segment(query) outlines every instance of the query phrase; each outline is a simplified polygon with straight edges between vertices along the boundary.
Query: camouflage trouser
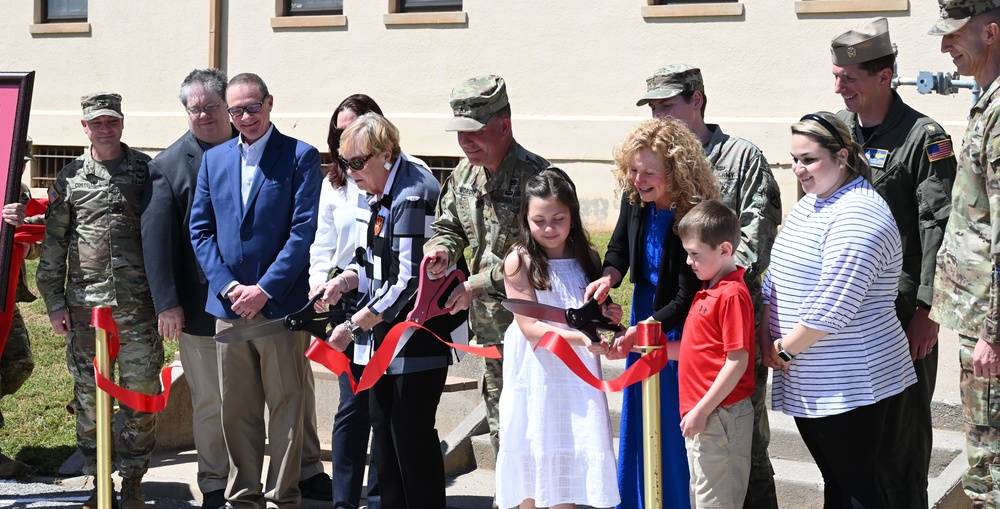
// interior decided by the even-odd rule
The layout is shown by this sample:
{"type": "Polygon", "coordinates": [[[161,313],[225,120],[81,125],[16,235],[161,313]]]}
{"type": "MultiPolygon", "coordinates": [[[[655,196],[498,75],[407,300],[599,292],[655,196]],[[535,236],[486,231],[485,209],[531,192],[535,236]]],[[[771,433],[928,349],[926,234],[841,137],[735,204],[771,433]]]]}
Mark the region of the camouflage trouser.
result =
{"type": "Polygon", "coordinates": [[[494,451],[494,455],[498,454],[499,446],[499,410],[498,406],[503,385],[503,362],[502,360],[503,348],[502,344],[495,345],[501,354],[501,359],[496,359],[484,358],[485,365],[481,383],[482,393],[486,408],[487,419],[490,431],[490,438],[494,451]]]}
{"type": "MultiPolygon", "coordinates": [[[[154,394],[160,391],[159,375],[164,359],[162,341],[156,330],[156,317],[152,306],[123,305],[113,309],[113,316],[119,329],[121,346],[116,362],[118,369],[118,384],[127,389],[147,394],[154,394]]],[[[77,446],[84,456],[83,473],[90,475],[96,474],[96,389],[93,362],[95,354],[95,333],[91,325],[91,308],[70,307],[73,331],[67,335],[67,366],[75,381],[73,405],[76,411],[77,423],[77,446]]],[[[155,444],[154,425],[155,414],[136,411],[123,405],[118,406],[123,418],[121,430],[114,430],[115,465],[123,477],[140,477],[148,470],[149,458],[155,444]]]]}
{"type": "MultiPolygon", "coordinates": [[[[30,376],[34,368],[34,364],[28,332],[18,309],[14,308],[11,330],[0,358],[0,397],[15,393],[30,376]]],[[[4,427],[4,418],[0,412],[0,428],[4,427]]]]}
{"type": "Polygon", "coordinates": [[[967,451],[969,467],[963,476],[962,483],[965,492],[973,502],[973,507],[995,509],[1000,508],[1000,486],[995,479],[1000,479],[1000,416],[1000,398],[996,397],[1000,389],[1000,379],[978,377],[974,376],[973,355],[977,339],[961,335],[960,361],[961,367],[960,386],[967,441],[967,451]]]}
{"type": "Polygon", "coordinates": [[[768,447],[770,439],[770,432],[766,406],[766,397],[768,370],[762,363],[762,358],[758,350],[755,359],[755,389],[750,399],[754,409],[754,427],[751,446],[751,468],[747,491],[743,507],[747,509],[778,509],[773,469],[768,454],[768,447]]]}

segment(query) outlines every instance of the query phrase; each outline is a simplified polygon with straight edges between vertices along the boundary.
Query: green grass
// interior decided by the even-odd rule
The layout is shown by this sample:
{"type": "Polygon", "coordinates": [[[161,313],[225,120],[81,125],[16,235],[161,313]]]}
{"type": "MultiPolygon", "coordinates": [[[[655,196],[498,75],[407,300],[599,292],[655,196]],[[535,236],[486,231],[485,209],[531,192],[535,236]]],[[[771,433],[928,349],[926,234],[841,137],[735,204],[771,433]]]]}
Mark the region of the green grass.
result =
{"type": "MultiPolygon", "coordinates": [[[[75,418],[65,409],[73,396],[73,381],[66,367],[66,352],[65,337],[53,334],[42,299],[38,298],[34,303],[18,303],[31,337],[35,366],[34,372],[17,393],[0,398],[0,408],[7,423],[0,433],[3,454],[36,466],[40,474],[55,475],[61,463],[75,451],[75,418]]],[[[623,306],[625,320],[629,317],[632,286],[625,280],[620,287],[611,291],[612,299],[623,306]]],[[[603,257],[610,236],[609,232],[591,233],[591,240],[603,257]]],[[[38,295],[34,281],[37,261],[28,261],[28,284],[34,294],[38,295]]],[[[177,342],[166,341],[164,345],[166,362],[172,362],[177,348],[177,342]]]]}
{"type": "MultiPolygon", "coordinates": [[[[75,431],[75,417],[67,411],[66,406],[73,398],[73,381],[66,367],[66,348],[65,337],[56,335],[52,331],[43,302],[41,298],[34,302],[18,304],[29,331],[35,364],[35,368],[31,376],[16,393],[0,399],[0,408],[5,418],[5,426],[0,432],[3,454],[37,467],[40,474],[55,474],[59,466],[76,450],[75,431]]],[[[37,261],[32,260],[27,263],[29,288],[38,296],[34,281],[37,261]]],[[[166,362],[172,362],[177,348],[176,342],[164,342],[166,362]]]]}

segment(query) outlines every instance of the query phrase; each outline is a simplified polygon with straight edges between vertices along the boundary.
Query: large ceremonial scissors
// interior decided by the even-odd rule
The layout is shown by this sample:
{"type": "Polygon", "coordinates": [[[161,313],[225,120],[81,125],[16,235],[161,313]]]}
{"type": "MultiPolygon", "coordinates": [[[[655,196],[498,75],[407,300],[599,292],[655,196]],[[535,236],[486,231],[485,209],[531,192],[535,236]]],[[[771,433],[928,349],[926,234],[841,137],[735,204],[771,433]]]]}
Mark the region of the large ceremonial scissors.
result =
{"type": "Polygon", "coordinates": [[[336,325],[346,320],[350,314],[348,310],[342,306],[336,307],[324,312],[317,312],[313,305],[322,297],[322,293],[318,293],[301,309],[282,318],[278,318],[260,322],[251,322],[234,326],[215,335],[214,340],[220,343],[235,343],[244,342],[259,337],[276,334],[287,331],[305,331],[318,338],[326,340],[336,325]]]}
{"type": "Polygon", "coordinates": [[[518,299],[506,299],[501,303],[504,307],[512,312],[520,315],[566,325],[582,332],[596,344],[604,340],[597,331],[601,330],[615,332],[621,332],[624,328],[605,316],[602,311],[603,305],[592,299],[579,308],[560,308],[528,300],[518,299]]]}

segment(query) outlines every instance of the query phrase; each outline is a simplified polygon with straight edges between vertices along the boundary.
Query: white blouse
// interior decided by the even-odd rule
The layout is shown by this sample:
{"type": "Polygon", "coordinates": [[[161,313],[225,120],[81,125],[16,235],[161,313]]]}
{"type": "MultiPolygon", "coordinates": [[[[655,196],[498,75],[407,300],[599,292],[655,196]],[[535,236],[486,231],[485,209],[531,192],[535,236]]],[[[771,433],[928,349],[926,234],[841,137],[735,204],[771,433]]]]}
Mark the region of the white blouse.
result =
{"type": "Polygon", "coordinates": [[[769,328],[773,339],[787,336],[798,323],[830,333],[796,356],[787,374],[777,369],[772,377],[772,409],[797,417],[817,417],[835,415],[876,402],[898,393],[916,381],[907,341],[894,308],[901,271],[901,244],[896,224],[886,203],[863,178],[859,177],[824,199],[808,193],[795,205],[773,246],[770,266],[763,284],[764,304],[770,304],[769,328]]]}
{"type": "Polygon", "coordinates": [[[316,236],[310,248],[309,288],[328,281],[331,272],[336,268],[345,269],[354,258],[357,245],[355,231],[358,215],[358,205],[361,192],[354,180],[348,177],[345,185],[336,190],[325,177],[319,203],[316,236]]]}

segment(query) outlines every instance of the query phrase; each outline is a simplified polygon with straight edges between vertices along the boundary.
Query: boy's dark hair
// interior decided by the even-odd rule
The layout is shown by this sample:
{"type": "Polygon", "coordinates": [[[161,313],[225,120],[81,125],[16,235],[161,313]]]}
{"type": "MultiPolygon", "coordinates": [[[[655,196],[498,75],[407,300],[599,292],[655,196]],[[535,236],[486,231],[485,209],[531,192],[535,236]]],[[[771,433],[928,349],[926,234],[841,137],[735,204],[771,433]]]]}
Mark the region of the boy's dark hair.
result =
{"type": "MultiPolygon", "coordinates": [[[[519,216],[519,225],[520,229],[518,241],[511,247],[511,251],[516,253],[523,250],[531,260],[529,276],[529,281],[534,290],[546,290],[551,289],[548,266],[548,257],[545,251],[534,239],[531,234],[527,216],[529,203],[532,198],[548,199],[553,198],[570,209],[570,231],[566,242],[570,247],[574,256],[590,281],[597,279],[601,273],[601,267],[599,257],[589,241],[587,233],[582,224],[579,202],[576,193],[575,185],[565,172],[560,169],[551,167],[530,178],[525,185],[519,216]]],[[[522,267],[522,260],[518,256],[518,265],[513,274],[517,273],[522,267]]]]}
{"type": "Polygon", "coordinates": [[[741,238],[741,226],[739,218],[734,211],[718,200],[703,200],[694,207],[682,218],[677,227],[680,238],[684,239],[694,237],[714,250],[723,242],[729,242],[735,251],[740,244],[741,238]]]}

